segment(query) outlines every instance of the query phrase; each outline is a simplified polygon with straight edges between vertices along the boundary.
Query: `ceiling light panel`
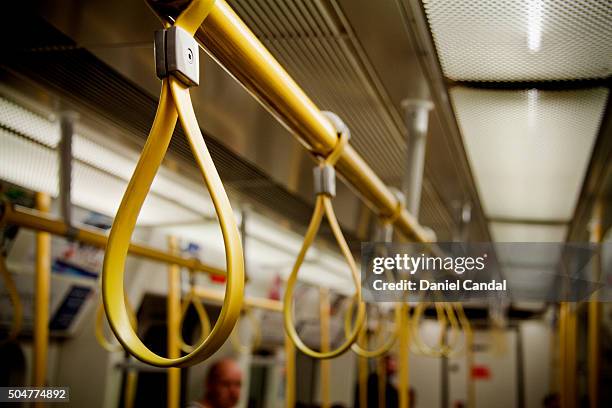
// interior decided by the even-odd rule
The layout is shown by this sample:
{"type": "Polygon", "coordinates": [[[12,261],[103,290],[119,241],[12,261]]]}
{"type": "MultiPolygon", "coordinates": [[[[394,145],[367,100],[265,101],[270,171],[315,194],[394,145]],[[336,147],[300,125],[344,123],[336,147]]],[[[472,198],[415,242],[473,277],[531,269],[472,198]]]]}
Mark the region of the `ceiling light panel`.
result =
{"type": "Polygon", "coordinates": [[[565,91],[510,91],[486,90],[455,87],[449,92],[485,212],[492,218],[514,218],[534,220],[568,220],[572,216],[598,131],[608,95],[607,88],[565,91]]]}
{"type": "Polygon", "coordinates": [[[422,0],[444,75],[455,81],[513,81],[560,80],[606,78],[612,73],[612,7],[609,0],[521,0],[514,1],[497,0],[422,0]]]}
{"type": "MultiPolygon", "coordinates": [[[[567,231],[567,225],[545,225],[517,223],[513,223],[491,222],[489,225],[493,238],[495,242],[559,242],[564,242],[567,231]]],[[[503,253],[502,248],[498,248],[497,253],[503,253]]],[[[503,256],[498,254],[504,262],[503,256]]],[[[539,251],[542,252],[541,246],[539,251]]]]}

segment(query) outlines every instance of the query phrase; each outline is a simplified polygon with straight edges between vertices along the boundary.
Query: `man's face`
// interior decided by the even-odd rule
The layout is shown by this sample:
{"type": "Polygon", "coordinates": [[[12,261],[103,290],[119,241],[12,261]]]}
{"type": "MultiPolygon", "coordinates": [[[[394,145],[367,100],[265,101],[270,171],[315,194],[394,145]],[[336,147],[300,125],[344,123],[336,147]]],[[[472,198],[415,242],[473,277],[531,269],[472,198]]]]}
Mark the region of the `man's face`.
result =
{"type": "Polygon", "coordinates": [[[237,364],[232,362],[228,362],[221,367],[219,374],[216,378],[211,379],[210,390],[211,398],[215,408],[229,408],[234,407],[238,403],[240,396],[242,377],[241,371],[237,364]]]}

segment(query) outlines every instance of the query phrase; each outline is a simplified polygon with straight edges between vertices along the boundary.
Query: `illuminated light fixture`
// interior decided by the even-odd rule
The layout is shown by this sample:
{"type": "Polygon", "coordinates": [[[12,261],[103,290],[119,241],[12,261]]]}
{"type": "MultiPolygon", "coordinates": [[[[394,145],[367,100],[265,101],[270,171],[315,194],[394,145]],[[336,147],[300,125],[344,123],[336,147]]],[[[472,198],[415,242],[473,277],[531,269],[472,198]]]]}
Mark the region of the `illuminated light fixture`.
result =
{"type": "Polygon", "coordinates": [[[422,0],[425,14],[444,76],[454,81],[477,81],[484,82],[507,81],[537,81],[591,79],[604,79],[612,74],[612,32],[610,0],[455,0],[422,0]]]}
{"type": "Polygon", "coordinates": [[[605,87],[582,90],[554,91],[531,90],[523,91],[495,90],[455,87],[450,90],[451,99],[485,213],[491,218],[516,219],[541,221],[554,220],[568,221],[574,211],[606,104],[609,91],[605,87]]]}
{"type": "Polygon", "coordinates": [[[528,9],[528,47],[530,51],[535,52],[540,51],[542,32],[542,9],[543,7],[542,0],[529,0],[528,9]]]}
{"type": "Polygon", "coordinates": [[[518,223],[511,223],[491,222],[489,225],[492,236],[495,242],[564,242],[567,231],[567,225],[545,225],[518,223]]]}

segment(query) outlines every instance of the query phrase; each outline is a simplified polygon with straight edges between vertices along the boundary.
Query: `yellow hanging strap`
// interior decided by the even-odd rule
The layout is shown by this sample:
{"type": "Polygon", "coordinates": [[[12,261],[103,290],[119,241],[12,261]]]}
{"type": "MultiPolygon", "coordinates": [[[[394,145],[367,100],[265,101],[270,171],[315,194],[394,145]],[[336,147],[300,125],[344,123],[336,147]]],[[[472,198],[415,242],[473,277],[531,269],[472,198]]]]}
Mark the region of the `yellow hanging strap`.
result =
{"type": "Polygon", "coordinates": [[[204,341],[210,333],[211,329],[211,323],[205,308],[196,292],[195,281],[195,272],[191,270],[189,272],[189,280],[190,288],[186,296],[181,303],[180,328],[178,335],[180,347],[181,350],[187,353],[191,352],[200,344],[204,341]],[[186,343],[182,335],[182,329],[186,315],[190,305],[193,305],[198,317],[200,324],[200,339],[197,341],[195,346],[186,343]]]}
{"type": "Polygon", "coordinates": [[[5,288],[8,293],[9,299],[13,307],[13,316],[11,328],[7,337],[1,340],[0,341],[0,345],[2,345],[15,340],[20,333],[23,320],[23,306],[15,283],[6,265],[6,258],[2,248],[0,248],[0,273],[4,282],[5,288]]]}
{"type": "Polygon", "coordinates": [[[237,352],[242,353],[250,353],[250,352],[260,346],[262,337],[261,325],[251,309],[247,309],[243,312],[241,321],[235,327],[230,337],[231,344],[237,352]],[[246,345],[241,342],[240,337],[239,329],[241,325],[245,321],[249,322],[252,328],[250,344],[246,345]]]}
{"type": "Polygon", "coordinates": [[[436,310],[437,320],[441,327],[440,334],[437,345],[433,347],[426,344],[422,339],[420,333],[419,326],[423,313],[429,302],[421,302],[414,308],[414,314],[412,318],[413,338],[417,351],[424,355],[435,357],[449,356],[453,351],[453,346],[458,342],[460,327],[453,308],[453,305],[447,302],[434,302],[434,306],[436,310]],[[446,329],[450,322],[451,332],[449,341],[445,340],[446,329]]]}
{"type": "Polygon", "coordinates": [[[460,326],[463,333],[463,340],[462,347],[452,349],[448,355],[448,357],[456,357],[462,355],[462,353],[468,353],[470,349],[470,342],[472,341],[473,335],[472,329],[469,320],[465,314],[462,303],[454,302],[451,305],[454,311],[458,321],[459,326],[460,326]]]}
{"type": "MultiPolygon", "coordinates": [[[[109,235],[102,277],[102,292],[105,310],[112,330],[127,351],[142,362],[161,367],[182,367],[195,364],[206,359],[221,347],[229,336],[240,314],[244,292],[244,263],[239,231],[228,198],[203,138],[192,106],[188,86],[174,75],[163,77],[158,109],[149,136],[121,203],[109,235]],[[223,237],[226,254],[227,281],[224,300],[219,317],[207,338],[188,354],[178,358],[167,358],[156,354],[146,347],[131,326],[128,312],[125,307],[124,288],[124,269],[131,237],[140,211],[156,173],[165,155],[175,127],[178,118],[179,119],[210,195],[218,217],[223,237]]],[[[214,2],[209,0],[194,0],[177,19],[174,26],[186,32],[191,38],[211,10],[214,2]]],[[[192,58],[197,57],[199,49],[195,49],[188,55],[192,58]]]]}
{"type": "MultiPolygon", "coordinates": [[[[94,331],[96,340],[103,349],[109,352],[118,352],[123,351],[121,344],[107,338],[105,334],[104,325],[105,327],[105,317],[102,299],[100,299],[96,312],[94,331]]],[[[129,314],[130,323],[135,330],[137,327],[137,319],[133,308],[131,305],[127,296],[125,296],[126,302],[126,307],[129,314]]]]}
{"type": "MultiPolygon", "coordinates": [[[[401,304],[398,303],[394,309],[394,327],[390,336],[386,337],[386,341],[378,348],[373,350],[366,350],[367,345],[362,347],[360,341],[356,341],[351,347],[352,351],[356,353],[359,356],[365,358],[376,358],[381,356],[391,350],[396,341],[401,321],[401,304]]],[[[345,320],[345,331],[347,334],[351,332],[352,320],[351,322],[353,302],[351,302],[349,306],[349,311],[346,315],[345,320]]],[[[362,331],[367,329],[367,325],[363,324],[362,331]]],[[[383,324],[381,316],[379,325],[383,324]]]]}
{"type": "MultiPolygon", "coordinates": [[[[385,339],[387,339],[378,349],[368,350],[360,345],[360,341],[356,341],[351,347],[352,351],[356,353],[359,356],[365,358],[376,358],[381,356],[390,351],[396,341],[400,326],[401,318],[401,304],[397,303],[395,307],[394,312],[394,328],[390,336],[385,339]]],[[[399,217],[403,209],[403,206],[400,201],[393,214],[388,217],[381,217],[383,220],[383,225],[385,228],[393,224],[399,217]]],[[[345,331],[348,335],[351,329],[352,324],[351,320],[353,303],[352,301],[349,306],[349,310],[345,318],[345,331]]],[[[387,269],[386,274],[388,280],[392,281],[393,277],[387,269]]],[[[367,326],[368,325],[364,324],[362,330],[366,330],[367,326]]],[[[379,324],[383,323],[382,317],[379,324]]]]}
{"type": "Polygon", "coordinates": [[[339,137],[338,142],[330,154],[325,158],[320,160],[319,167],[315,169],[315,176],[318,172],[322,179],[314,182],[322,190],[317,193],[314,211],[301,248],[291,273],[288,279],[284,299],[284,320],[285,330],[288,336],[298,349],[308,356],[317,359],[326,359],[336,357],[347,351],[356,340],[358,335],[365,320],[365,305],[362,301],[360,280],[355,261],[346,242],[334,213],[331,198],[335,193],[335,185],[332,192],[330,187],[335,180],[333,168],[350,136],[348,129],[337,116],[328,112],[324,112],[339,131],[339,137]],[[348,263],[355,288],[354,300],[358,305],[356,323],[352,331],[347,337],[346,341],[334,350],[321,352],[310,349],[300,338],[295,327],[293,319],[293,294],[297,281],[298,273],[308,250],[315,238],[324,215],[326,215],[330,226],[343,255],[348,263]]]}

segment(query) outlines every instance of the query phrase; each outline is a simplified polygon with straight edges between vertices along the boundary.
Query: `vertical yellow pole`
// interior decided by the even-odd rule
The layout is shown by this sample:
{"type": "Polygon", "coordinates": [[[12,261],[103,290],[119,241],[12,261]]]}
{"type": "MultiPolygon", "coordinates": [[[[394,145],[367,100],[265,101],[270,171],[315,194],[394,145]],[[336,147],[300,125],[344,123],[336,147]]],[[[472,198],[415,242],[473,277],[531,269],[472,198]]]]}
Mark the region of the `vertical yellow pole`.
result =
{"type": "MultiPolygon", "coordinates": [[[[368,359],[364,357],[358,356],[358,370],[359,408],[367,408],[368,394],[368,376],[369,372],[368,367],[368,359]]],[[[367,338],[367,332],[366,323],[361,330],[358,336],[357,342],[366,348],[368,344],[367,338]]]]}
{"type": "Polygon", "coordinates": [[[567,332],[566,328],[567,324],[567,312],[568,304],[565,302],[561,302],[559,308],[559,333],[558,337],[559,341],[559,393],[561,405],[562,408],[567,408],[568,401],[566,384],[567,372],[567,332]]]}
{"type": "MultiPolygon", "coordinates": [[[[36,232],[36,239],[35,283],[34,302],[34,341],[33,360],[34,364],[33,371],[32,385],[36,387],[41,387],[46,385],[47,358],[49,335],[48,326],[49,310],[51,255],[51,241],[49,233],[41,232],[36,232]]],[[[36,193],[36,206],[39,211],[44,212],[48,212],[50,207],[50,198],[47,194],[41,193],[36,193]]]]}
{"type": "Polygon", "coordinates": [[[134,371],[135,370],[128,369],[127,374],[125,387],[124,398],[124,408],[134,408],[137,387],[138,377],[138,372],[134,371]]]}
{"type": "Polygon", "coordinates": [[[295,367],[296,363],[295,346],[289,337],[285,333],[285,356],[286,362],[285,385],[285,403],[286,408],[294,408],[296,401],[296,376],[295,367]]]}
{"type": "MultiPolygon", "coordinates": [[[[178,333],[180,329],[180,298],[181,294],[180,283],[180,269],[178,265],[173,264],[169,264],[168,269],[167,319],[167,352],[169,358],[176,358],[180,357],[180,349],[178,333]]],[[[169,368],[167,372],[167,408],[179,408],[180,404],[180,368],[169,368]]],[[[170,252],[174,254],[178,254],[178,243],[176,237],[168,236],[168,247],[170,252]]]]}
{"type": "MultiPolygon", "coordinates": [[[[598,408],[600,366],[599,368],[600,350],[600,336],[602,311],[597,291],[591,297],[588,307],[588,386],[589,408],[598,408]]],[[[601,223],[602,217],[602,204],[599,200],[595,205],[593,216],[591,223],[590,241],[595,244],[600,244],[602,237],[601,223]]],[[[601,273],[600,266],[601,268],[601,254],[597,253],[593,259],[593,282],[599,282],[601,273]]]]}
{"type": "MultiPolygon", "coordinates": [[[[330,349],[330,310],[329,289],[321,287],[319,290],[320,304],[320,328],[321,352],[328,352],[330,349]]],[[[325,359],[320,361],[321,408],[330,408],[330,365],[331,361],[325,359]]]]}
{"type": "Polygon", "coordinates": [[[576,406],[577,396],[577,389],[576,391],[577,383],[576,378],[577,362],[576,358],[577,346],[577,314],[576,303],[572,304],[568,304],[568,326],[567,330],[568,334],[568,339],[566,343],[568,347],[567,357],[568,355],[568,364],[567,371],[568,375],[567,379],[568,399],[568,407],[572,408],[576,406]]]}
{"type": "Polygon", "coordinates": [[[399,333],[399,382],[398,386],[399,402],[399,408],[409,408],[410,404],[409,397],[409,342],[410,338],[409,319],[409,308],[407,304],[402,305],[402,310],[400,322],[401,322],[399,333]]]}
{"type": "Polygon", "coordinates": [[[386,398],[387,376],[386,356],[382,356],[377,359],[377,366],[378,388],[378,407],[386,407],[386,398]]]}

